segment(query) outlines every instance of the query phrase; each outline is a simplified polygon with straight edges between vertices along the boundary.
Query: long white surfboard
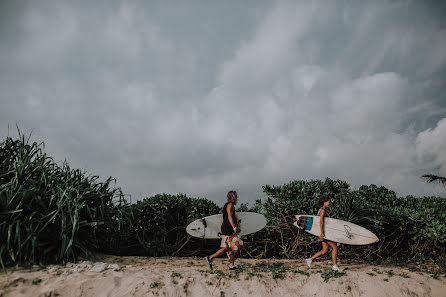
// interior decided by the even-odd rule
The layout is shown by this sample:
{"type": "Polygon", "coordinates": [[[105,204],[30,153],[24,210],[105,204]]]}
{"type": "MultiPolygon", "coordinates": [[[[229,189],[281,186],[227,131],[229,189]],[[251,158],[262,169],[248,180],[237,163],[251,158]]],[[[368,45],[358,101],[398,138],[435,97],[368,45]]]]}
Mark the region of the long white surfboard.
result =
{"type": "MultiPolygon", "coordinates": [[[[371,244],[379,240],[377,236],[367,229],[355,224],[345,221],[337,219],[325,217],[324,220],[324,227],[325,239],[332,241],[352,245],[364,245],[371,244]]],[[[296,215],[297,221],[293,224],[302,230],[319,237],[320,233],[320,216],[296,215]]]]}
{"type": "MultiPolygon", "coordinates": [[[[223,214],[218,214],[216,215],[208,216],[194,221],[187,226],[186,232],[192,236],[201,238],[212,239],[216,239],[220,238],[221,234],[221,225],[223,221],[223,214]]],[[[252,212],[236,212],[236,217],[239,222],[241,230],[240,235],[245,235],[257,232],[264,228],[266,225],[266,218],[261,214],[256,213],[252,212]]]]}

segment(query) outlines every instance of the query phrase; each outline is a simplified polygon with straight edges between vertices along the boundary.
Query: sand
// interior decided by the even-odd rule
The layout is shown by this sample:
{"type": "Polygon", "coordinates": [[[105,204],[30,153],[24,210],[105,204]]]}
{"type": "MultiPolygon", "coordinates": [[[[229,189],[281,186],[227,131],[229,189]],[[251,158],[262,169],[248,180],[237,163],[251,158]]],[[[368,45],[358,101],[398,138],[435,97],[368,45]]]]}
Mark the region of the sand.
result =
{"type": "Polygon", "coordinates": [[[39,266],[27,269],[10,268],[5,272],[0,272],[0,297],[19,296],[47,297],[60,296],[223,296],[320,296],[429,296],[446,297],[446,279],[444,275],[436,276],[418,271],[410,271],[406,268],[360,264],[350,265],[340,264],[340,268],[347,268],[344,275],[325,279],[321,276],[331,267],[326,259],[314,263],[312,269],[308,270],[303,260],[270,260],[239,259],[237,263],[242,267],[237,271],[227,271],[227,259],[215,259],[214,270],[210,272],[204,259],[198,258],[157,258],[135,257],[115,257],[111,256],[89,261],[82,261],[75,264],[39,266]]]}

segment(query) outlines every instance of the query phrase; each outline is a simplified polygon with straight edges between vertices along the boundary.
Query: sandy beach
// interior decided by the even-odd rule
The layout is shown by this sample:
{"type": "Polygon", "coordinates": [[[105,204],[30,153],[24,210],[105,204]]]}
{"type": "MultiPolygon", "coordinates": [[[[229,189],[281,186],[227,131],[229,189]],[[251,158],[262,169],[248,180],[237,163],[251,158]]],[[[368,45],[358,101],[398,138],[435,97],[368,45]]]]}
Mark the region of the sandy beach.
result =
{"type": "Polygon", "coordinates": [[[66,296],[220,296],[331,296],[429,296],[442,297],[446,296],[446,279],[443,274],[439,276],[420,271],[410,271],[406,268],[399,268],[388,266],[373,266],[362,264],[339,265],[345,269],[345,274],[334,277],[328,273],[330,266],[328,260],[317,261],[309,271],[302,260],[248,259],[239,259],[240,270],[228,272],[226,259],[215,259],[213,272],[209,270],[204,260],[200,258],[157,258],[135,257],[115,257],[111,256],[89,261],[81,261],[75,264],[40,266],[35,266],[29,269],[11,268],[0,273],[0,297],[36,296],[41,297],[66,296]]]}

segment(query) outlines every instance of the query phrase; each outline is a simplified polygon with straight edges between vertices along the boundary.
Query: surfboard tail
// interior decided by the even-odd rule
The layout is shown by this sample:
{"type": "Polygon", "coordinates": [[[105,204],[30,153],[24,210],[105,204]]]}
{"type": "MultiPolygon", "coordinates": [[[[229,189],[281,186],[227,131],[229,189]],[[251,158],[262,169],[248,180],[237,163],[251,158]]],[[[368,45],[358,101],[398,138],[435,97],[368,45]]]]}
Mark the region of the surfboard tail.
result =
{"type": "Polygon", "coordinates": [[[293,224],[295,225],[299,228],[307,231],[310,230],[311,230],[313,223],[313,217],[309,216],[296,215],[296,217],[297,221],[293,224]]]}

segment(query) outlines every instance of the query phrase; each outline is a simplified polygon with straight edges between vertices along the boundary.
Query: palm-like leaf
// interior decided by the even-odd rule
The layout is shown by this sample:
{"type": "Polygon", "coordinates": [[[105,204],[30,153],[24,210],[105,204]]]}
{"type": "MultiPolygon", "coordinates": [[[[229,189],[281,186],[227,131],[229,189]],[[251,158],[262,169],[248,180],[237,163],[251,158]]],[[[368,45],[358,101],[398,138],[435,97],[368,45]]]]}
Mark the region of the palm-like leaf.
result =
{"type": "Polygon", "coordinates": [[[434,182],[438,180],[440,184],[445,185],[446,185],[446,177],[442,177],[431,174],[427,174],[422,176],[422,178],[426,180],[429,184],[430,183],[434,182]]]}

